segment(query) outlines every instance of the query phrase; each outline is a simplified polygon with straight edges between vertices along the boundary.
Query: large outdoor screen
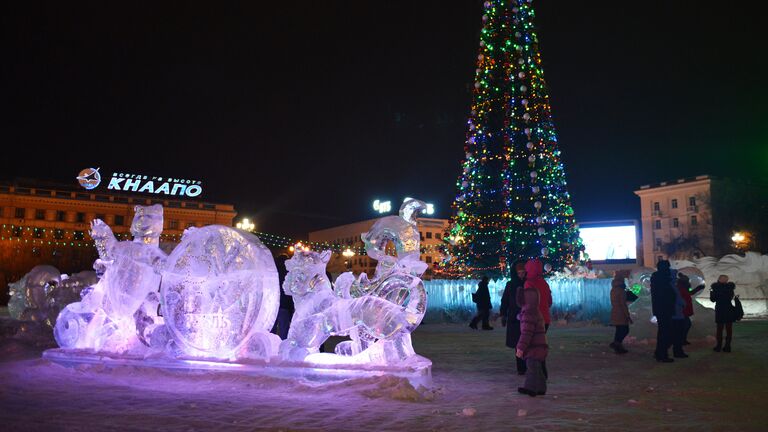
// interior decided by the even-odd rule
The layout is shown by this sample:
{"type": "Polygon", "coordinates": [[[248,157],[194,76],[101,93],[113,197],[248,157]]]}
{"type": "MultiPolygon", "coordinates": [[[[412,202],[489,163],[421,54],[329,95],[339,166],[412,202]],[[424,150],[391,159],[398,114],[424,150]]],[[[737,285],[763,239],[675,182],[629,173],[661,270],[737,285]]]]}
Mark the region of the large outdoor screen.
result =
{"type": "Polygon", "coordinates": [[[585,251],[589,256],[592,261],[620,261],[636,260],[636,233],[634,225],[623,225],[619,226],[608,226],[580,227],[580,236],[585,247],[585,251]]]}

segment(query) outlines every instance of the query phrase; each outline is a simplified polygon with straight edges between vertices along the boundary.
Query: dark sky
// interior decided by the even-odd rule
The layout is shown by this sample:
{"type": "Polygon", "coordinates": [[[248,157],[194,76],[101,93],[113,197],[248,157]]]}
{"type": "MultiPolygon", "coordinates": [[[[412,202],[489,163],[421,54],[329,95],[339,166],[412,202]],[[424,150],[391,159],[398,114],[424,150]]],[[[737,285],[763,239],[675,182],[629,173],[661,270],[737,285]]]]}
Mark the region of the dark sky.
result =
{"type": "MultiPolygon", "coordinates": [[[[21,176],[70,181],[82,167],[100,166],[106,169],[202,179],[205,200],[234,203],[242,215],[256,217],[259,230],[295,235],[314,229],[371,217],[370,201],[380,197],[399,202],[406,194],[435,202],[440,215],[447,217],[462,154],[482,11],[482,1],[384,1],[206,2],[4,2],[0,7],[0,144],[0,178],[21,176]]],[[[535,1],[544,68],[577,219],[589,221],[639,217],[639,202],[631,192],[642,184],[704,173],[751,178],[762,177],[768,164],[768,92],[764,79],[768,77],[761,15],[744,3],[661,1],[630,2],[614,1],[577,2],[535,1]]]]}

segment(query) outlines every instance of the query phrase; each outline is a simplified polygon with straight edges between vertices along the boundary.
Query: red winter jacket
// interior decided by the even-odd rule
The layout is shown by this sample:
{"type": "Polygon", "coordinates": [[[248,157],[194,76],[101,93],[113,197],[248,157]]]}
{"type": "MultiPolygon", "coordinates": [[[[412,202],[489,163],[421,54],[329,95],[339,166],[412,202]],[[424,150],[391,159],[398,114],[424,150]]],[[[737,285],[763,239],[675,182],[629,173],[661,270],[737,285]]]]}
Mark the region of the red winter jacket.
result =
{"type": "Polygon", "coordinates": [[[522,358],[544,361],[548,353],[548,348],[544,320],[539,310],[539,294],[537,290],[533,288],[528,288],[523,291],[525,303],[519,315],[520,325],[520,336],[516,348],[524,353],[522,358]]]}
{"type": "Polygon", "coordinates": [[[676,286],[681,296],[685,302],[685,305],[683,309],[683,315],[688,318],[694,314],[692,302],[692,296],[704,289],[704,285],[699,286],[692,290],[690,290],[691,286],[690,282],[688,278],[677,278],[676,286]]]}
{"type": "Polygon", "coordinates": [[[525,266],[526,274],[526,278],[524,288],[535,288],[539,293],[540,302],[539,303],[539,309],[543,317],[545,324],[551,324],[550,308],[553,302],[550,287],[544,279],[543,276],[543,263],[537,259],[532,259],[527,262],[525,266]]]}

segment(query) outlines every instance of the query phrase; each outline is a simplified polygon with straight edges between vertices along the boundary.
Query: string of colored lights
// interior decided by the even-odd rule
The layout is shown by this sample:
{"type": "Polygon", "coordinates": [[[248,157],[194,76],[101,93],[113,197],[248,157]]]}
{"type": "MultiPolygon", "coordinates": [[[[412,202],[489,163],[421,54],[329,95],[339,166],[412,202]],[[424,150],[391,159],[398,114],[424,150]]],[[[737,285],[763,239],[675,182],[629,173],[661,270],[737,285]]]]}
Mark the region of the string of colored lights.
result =
{"type": "MultiPolygon", "coordinates": [[[[76,246],[80,247],[93,246],[93,242],[89,238],[87,230],[71,230],[56,228],[44,228],[29,226],[2,224],[0,232],[0,240],[15,241],[21,243],[42,244],[66,246],[76,246]]],[[[365,247],[361,246],[353,246],[342,243],[320,242],[313,242],[265,232],[253,232],[264,245],[279,248],[287,248],[300,244],[312,250],[330,250],[336,253],[342,253],[348,249],[357,255],[366,255],[365,247]]],[[[446,245],[423,245],[420,249],[422,253],[445,253],[446,245]]],[[[181,240],[181,234],[161,234],[160,242],[170,242],[175,243],[181,240]]],[[[113,233],[118,240],[130,240],[132,237],[130,233],[113,233]]]]}
{"type": "Polygon", "coordinates": [[[451,259],[442,270],[446,275],[468,276],[474,272],[484,271],[503,276],[508,272],[507,262],[520,258],[540,257],[557,269],[572,262],[580,241],[572,209],[551,112],[533,20],[535,14],[529,0],[490,0],[485,2],[474,87],[473,104],[467,123],[468,128],[461,173],[456,181],[457,193],[454,201],[449,238],[452,242],[451,259]]]}

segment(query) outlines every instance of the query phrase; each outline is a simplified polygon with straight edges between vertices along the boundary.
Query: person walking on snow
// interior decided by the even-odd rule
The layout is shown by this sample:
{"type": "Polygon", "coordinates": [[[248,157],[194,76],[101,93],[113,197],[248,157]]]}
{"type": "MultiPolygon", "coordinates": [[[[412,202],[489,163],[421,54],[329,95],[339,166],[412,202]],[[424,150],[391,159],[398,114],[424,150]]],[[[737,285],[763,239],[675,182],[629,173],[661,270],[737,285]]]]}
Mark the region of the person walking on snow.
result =
{"type": "Polygon", "coordinates": [[[657,340],[654,356],[658,362],[670,363],[675,361],[669,357],[668,350],[672,342],[672,317],[675,311],[675,304],[676,298],[675,291],[672,285],[672,278],[669,261],[665,260],[660,260],[657,265],[657,271],[652,274],[651,279],[651,289],[652,311],[657,320],[657,340]]]}
{"type": "Polygon", "coordinates": [[[545,361],[548,354],[548,347],[544,319],[539,307],[540,303],[539,291],[533,288],[527,288],[523,290],[524,304],[520,313],[520,323],[521,335],[516,348],[516,356],[525,359],[527,368],[524,385],[518,388],[518,392],[533,397],[546,394],[546,384],[547,378],[544,368],[545,361]]]}
{"type": "Polygon", "coordinates": [[[625,279],[629,276],[629,270],[617,270],[611,284],[610,298],[611,304],[611,325],[615,326],[614,340],[609,346],[614,350],[616,354],[624,354],[628,352],[623,346],[623,341],[629,332],[629,326],[632,322],[628,307],[625,279]]]}
{"type": "MultiPolygon", "coordinates": [[[[673,354],[674,358],[687,358],[689,357],[683,350],[684,335],[686,322],[685,321],[684,309],[686,304],[682,295],[677,287],[675,281],[675,285],[671,287],[674,294],[674,311],[671,322],[673,354]]],[[[674,275],[672,279],[677,279],[674,275]]]]}
{"type": "Polygon", "coordinates": [[[692,297],[705,288],[704,284],[700,285],[692,290],[689,277],[679,272],[676,286],[685,303],[683,311],[684,319],[684,324],[682,338],[682,345],[690,345],[688,338],[688,334],[692,326],[692,322],[690,317],[694,314],[692,297]]]}
{"type": "Polygon", "coordinates": [[[721,351],[731,353],[731,344],[733,332],[733,323],[735,319],[733,311],[734,307],[731,303],[734,297],[735,288],[735,284],[729,281],[728,276],[724,275],[720,275],[717,282],[711,285],[710,300],[715,303],[715,318],[717,326],[716,338],[717,342],[714,351],[719,352],[721,351]],[[724,327],[726,331],[725,345],[723,347],[723,331],[724,327]]]}
{"type": "Polygon", "coordinates": [[[490,313],[492,307],[488,285],[490,280],[487,276],[483,276],[481,282],[479,283],[477,291],[473,295],[473,300],[476,304],[477,310],[477,315],[474,317],[469,325],[473,329],[477,330],[477,323],[482,319],[482,330],[493,330],[489,323],[490,313]]]}
{"type": "Polygon", "coordinates": [[[551,321],[550,309],[553,303],[550,287],[543,277],[543,265],[541,261],[537,259],[531,259],[525,264],[526,278],[524,288],[532,288],[538,291],[540,300],[539,307],[545,323],[545,331],[549,328],[551,321]]]}
{"type": "MultiPolygon", "coordinates": [[[[502,325],[506,327],[506,346],[515,350],[520,336],[520,323],[518,315],[524,302],[522,295],[525,278],[525,261],[519,260],[514,264],[511,276],[505,287],[500,306],[500,313],[502,321],[502,325]]],[[[516,356],[516,366],[518,375],[524,375],[526,372],[526,367],[525,360],[516,356]]]]}

